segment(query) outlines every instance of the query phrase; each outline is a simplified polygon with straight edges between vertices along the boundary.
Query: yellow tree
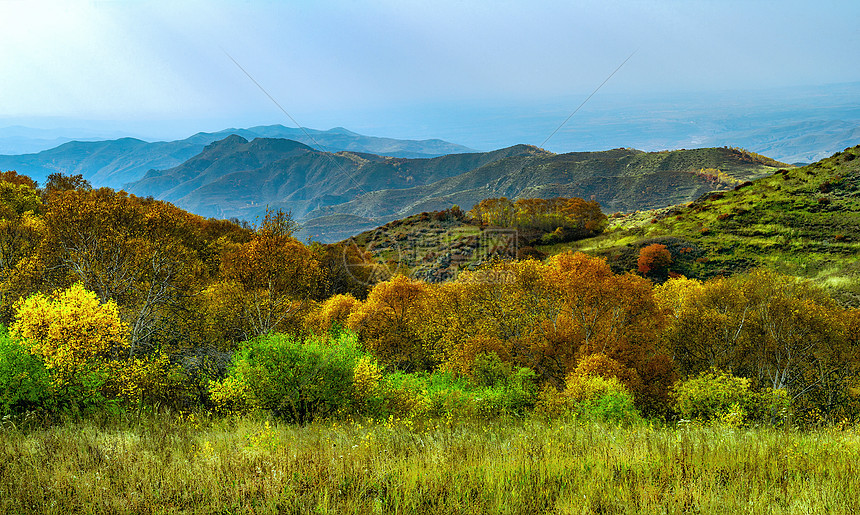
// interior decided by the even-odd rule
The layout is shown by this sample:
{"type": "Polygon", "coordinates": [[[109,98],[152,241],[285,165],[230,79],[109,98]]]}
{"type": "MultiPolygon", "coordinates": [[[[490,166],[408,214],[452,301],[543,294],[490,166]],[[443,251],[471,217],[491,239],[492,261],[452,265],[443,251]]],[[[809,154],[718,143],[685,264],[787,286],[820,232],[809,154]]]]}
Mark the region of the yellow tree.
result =
{"type": "Polygon", "coordinates": [[[499,226],[504,227],[510,227],[515,224],[517,211],[514,205],[514,202],[504,197],[486,199],[475,205],[469,213],[472,218],[482,224],[499,226]]]}
{"type": "Polygon", "coordinates": [[[759,383],[777,389],[787,389],[795,399],[820,388],[829,375],[830,369],[842,365],[834,357],[845,356],[846,339],[843,312],[830,297],[807,282],[780,275],[765,269],[756,269],[744,278],[740,287],[753,306],[750,328],[753,339],[757,342],[752,351],[752,358],[759,383]]]}
{"type": "Polygon", "coordinates": [[[695,375],[713,368],[730,370],[736,375],[749,374],[748,359],[753,343],[750,338],[749,325],[751,321],[752,305],[735,280],[719,277],[703,282],[684,278],[670,279],[665,283],[655,288],[655,295],[660,305],[666,308],[669,315],[669,323],[663,334],[664,342],[684,376],[695,375]]]}
{"type": "Polygon", "coordinates": [[[30,179],[12,172],[0,173],[0,319],[7,324],[11,319],[13,304],[15,300],[32,292],[38,279],[38,270],[36,254],[46,232],[44,221],[41,217],[42,203],[30,179]]]}
{"type": "Polygon", "coordinates": [[[196,278],[203,270],[195,253],[189,246],[197,246],[195,228],[189,221],[194,217],[168,203],[135,197],[124,192],[104,188],[96,190],[55,190],[47,198],[45,221],[48,232],[41,258],[53,287],[62,287],[73,281],[81,281],[87,289],[95,292],[102,302],[114,300],[131,329],[132,345],[130,350],[133,354],[138,346],[149,342],[167,318],[170,307],[194,292],[196,278]]]}
{"type": "Polygon", "coordinates": [[[112,301],[102,303],[94,292],[86,290],[81,283],[76,283],[68,289],[49,296],[40,293],[21,300],[17,306],[15,319],[9,330],[12,335],[23,337],[28,342],[31,353],[43,359],[57,386],[66,390],[80,386],[88,375],[106,372],[106,362],[124,353],[128,346],[129,327],[121,321],[116,303],[112,301]]]}

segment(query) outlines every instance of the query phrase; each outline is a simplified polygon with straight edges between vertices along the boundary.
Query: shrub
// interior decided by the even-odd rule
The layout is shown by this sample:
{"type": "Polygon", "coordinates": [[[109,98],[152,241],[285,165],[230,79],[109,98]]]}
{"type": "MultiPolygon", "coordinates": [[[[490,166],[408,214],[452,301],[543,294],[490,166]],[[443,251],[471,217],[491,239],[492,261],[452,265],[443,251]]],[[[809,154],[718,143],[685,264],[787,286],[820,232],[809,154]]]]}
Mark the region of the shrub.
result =
{"type": "Polygon", "coordinates": [[[721,422],[734,426],[741,426],[753,421],[774,424],[781,423],[787,417],[790,406],[790,399],[785,391],[768,388],[759,392],[751,391],[751,382],[748,378],[737,377],[725,371],[707,371],[675,385],[675,407],[681,418],[703,422],[721,422]]]}
{"type": "Polygon", "coordinates": [[[634,398],[630,391],[615,377],[604,378],[598,375],[587,375],[572,373],[567,377],[565,390],[560,391],[551,386],[545,386],[539,395],[536,408],[536,412],[552,418],[567,416],[573,416],[588,420],[627,424],[639,421],[641,417],[634,404],[634,398]]]}
{"type": "Polygon", "coordinates": [[[21,414],[27,411],[50,408],[53,398],[53,389],[49,375],[43,362],[28,352],[26,346],[19,341],[9,336],[5,328],[0,325],[0,416],[21,414]]]}
{"type": "Polygon", "coordinates": [[[665,271],[672,262],[672,255],[665,245],[659,244],[652,244],[641,249],[637,262],[639,272],[644,274],[653,273],[657,274],[665,271]]]}
{"type": "Polygon", "coordinates": [[[492,388],[498,386],[505,386],[512,371],[511,365],[503,362],[495,352],[482,353],[477,356],[472,367],[472,379],[476,386],[492,388]]]}
{"type": "Polygon", "coordinates": [[[210,391],[214,402],[223,408],[254,409],[263,409],[289,422],[306,423],[318,418],[348,412],[352,407],[355,396],[353,390],[354,370],[362,357],[355,335],[350,333],[342,333],[332,342],[311,337],[303,342],[287,335],[270,335],[257,338],[244,343],[241,349],[234,357],[234,364],[225,380],[210,383],[210,391]]]}
{"type": "Polygon", "coordinates": [[[615,423],[631,423],[641,418],[634,405],[634,398],[628,389],[615,377],[606,378],[595,375],[590,376],[577,374],[571,374],[566,381],[566,393],[573,401],[575,412],[583,418],[615,423]]]}
{"type": "Polygon", "coordinates": [[[10,334],[15,337],[22,337],[29,347],[29,352],[43,361],[56,392],[63,399],[58,399],[67,409],[106,407],[108,402],[104,395],[110,374],[109,361],[127,355],[129,333],[127,325],[120,320],[117,305],[112,301],[101,303],[95,293],[87,290],[79,282],[69,288],[49,296],[38,293],[16,303],[15,321],[10,328],[10,334]]]}
{"type": "Polygon", "coordinates": [[[717,420],[731,411],[749,405],[751,400],[750,383],[749,379],[734,376],[729,373],[721,371],[710,371],[702,373],[683,382],[679,382],[675,386],[676,409],[681,417],[685,419],[706,422],[717,420]]]}

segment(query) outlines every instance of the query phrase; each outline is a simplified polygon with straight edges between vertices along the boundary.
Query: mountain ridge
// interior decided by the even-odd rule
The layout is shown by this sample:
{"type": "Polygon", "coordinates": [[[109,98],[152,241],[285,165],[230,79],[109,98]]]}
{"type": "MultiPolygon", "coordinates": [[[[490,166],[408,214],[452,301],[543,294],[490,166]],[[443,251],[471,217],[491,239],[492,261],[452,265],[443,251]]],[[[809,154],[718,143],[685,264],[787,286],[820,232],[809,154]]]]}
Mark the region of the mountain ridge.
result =
{"type": "Polygon", "coordinates": [[[80,174],[95,185],[119,189],[130,183],[141,179],[150,170],[160,170],[172,168],[202,152],[205,146],[233,134],[243,135],[252,139],[263,136],[285,137],[333,151],[348,150],[362,152],[389,154],[404,157],[433,157],[446,154],[473,151],[467,147],[437,139],[425,140],[404,140],[366,136],[339,127],[326,131],[311,129],[294,129],[278,125],[252,127],[247,129],[227,129],[212,133],[199,132],[183,140],[150,142],[130,137],[97,141],[70,141],[53,148],[35,153],[14,155],[0,155],[0,170],[20,170],[41,183],[52,173],[62,173],[68,175],[80,174]]]}

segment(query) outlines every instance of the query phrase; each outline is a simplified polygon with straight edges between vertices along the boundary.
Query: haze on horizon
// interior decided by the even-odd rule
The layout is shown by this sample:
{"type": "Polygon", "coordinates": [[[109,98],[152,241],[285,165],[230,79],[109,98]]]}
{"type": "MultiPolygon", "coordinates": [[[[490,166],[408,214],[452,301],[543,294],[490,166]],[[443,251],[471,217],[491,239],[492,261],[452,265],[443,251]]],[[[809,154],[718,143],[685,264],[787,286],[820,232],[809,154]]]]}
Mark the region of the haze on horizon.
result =
{"type": "Polygon", "coordinates": [[[537,144],[632,52],[637,53],[588,104],[592,110],[608,109],[636,98],[684,98],[772,88],[860,82],[856,59],[860,49],[860,3],[852,0],[787,1],[684,0],[488,1],[288,1],[80,1],[0,0],[0,26],[5,37],[0,52],[0,126],[87,127],[165,139],[183,138],[195,132],[291,122],[232,62],[228,53],[302,125],[315,128],[342,126],[365,134],[401,138],[441,138],[476,147],[497,144],[491,139],[469,141],[466,134],[517,122],[516,117],[535,112],[548,114],[547,121],[524,132],[540,134],[525,142],[537,144]],[[469,121],[470,113],[479,113],[480,122],[469,121]]]}

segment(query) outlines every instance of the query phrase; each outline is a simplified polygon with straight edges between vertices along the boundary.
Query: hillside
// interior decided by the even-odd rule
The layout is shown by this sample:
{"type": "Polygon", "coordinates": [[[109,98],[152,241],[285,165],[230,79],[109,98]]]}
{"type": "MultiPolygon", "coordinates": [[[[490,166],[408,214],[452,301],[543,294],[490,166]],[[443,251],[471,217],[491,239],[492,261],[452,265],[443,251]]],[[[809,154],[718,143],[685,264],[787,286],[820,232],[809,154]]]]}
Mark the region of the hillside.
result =
{"type": "Polygon", "coordinates": [[[669,151],[647,153],[632,149],[554,154],[533,148],[533,152],[496,161],[463,174],[422,186],[404,189],[370,192],[342,205],[325,207],[310,213],[311,217],[337,212],[367,217],[371,215],[396,219],[425,211],[440,210],[456,204],[466,209],[485,198],[506,196],[510,198],[531,197],[576,197],[597,199],[605,212],[630,211],[655,208],[690,201],[709,191],[730,188],[743,181],[764,175],[785,164],[737,149],[721,148],[669,151]],[[723,174],[701,173],[704,169],[719,170],[723,174]]]}
{"type": "Polygon", "coordinates": [[[58,172],[69,175],[81,174],[95,186],[105,186],[118,189],[129,183],[139,180],[150,170],[163,170],[177,166],[201,152],[206,145],[235,134],[251,140],[258,137],[273,138],[288,138],[314,146],[318,145],[329,151],[351,151],[403,157],[432,157],[454,153],[471,152],[469,148],[439,140],[402,140],[364,136],[339,127],[325,131],[306,129],[312,140],[300,129],[274,125],[253,127],[246,129],[228,129],[213,133],[199,133],[183,140],[164,142],[148,142],[133,138],[125,138],[102,141],[73,141],[37,153],[17,155],[0,155],[0,170],[17,170],[42,183],[49,174],[58,172]]]}
{"type": "MultiPolygon", "coordinates": [[[[534,152],[533,148],[521,145],[486,153],[453,154],[432,158],[410,159],[349,152],[325,153],[291,140],[258,138],[249,142],[240,136],[234,135],[206,146],[201,153],[178,166],[162,171],[150,170],[142,180],[127,185],[128,191],[140,196],[152,196],[172,202],[185,209],[206,216],[252,219],[260,215],[267,207],[288,210],[298,219],[306,218],[308,213],[326,206],[342,204],[366,193],[384,189],[400,189],[434,182],[464,173],[504,158],[534,152]]],[[[370,213],[363,217],[379,221],[378,215],[370,213]]],[[[318,215],[334,215],[336,210],[318,215]]]]}
{"type": "Polygon", "coordinates": [[[730,274],[763,265],[783,273],[808,278],[829,289],[837,299],[847,305],[860,306],[860,267],[857,257],[860,252],[860,158],[859,145],[807,166],[793,169],[784,169],[730,191],[709,194],[689,204],[631,217],[617,217],[610,229],[604,235],[572,244],[541,247],[543,251],[554,253],[570,247],[606,256],[618,271],[635,268],[639,248],[654,243],[665,243],[673,253],[673,271],[696,277],[730,274]]]}

